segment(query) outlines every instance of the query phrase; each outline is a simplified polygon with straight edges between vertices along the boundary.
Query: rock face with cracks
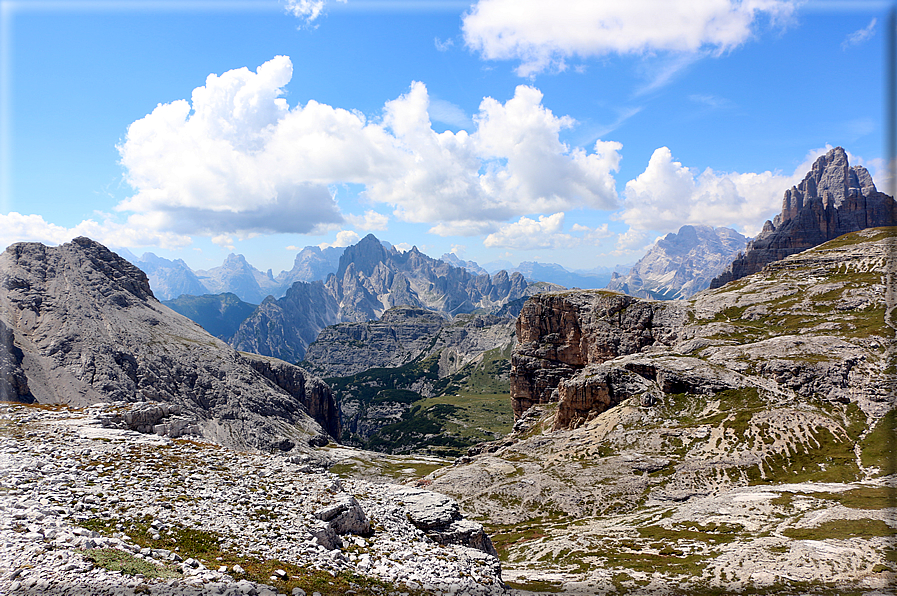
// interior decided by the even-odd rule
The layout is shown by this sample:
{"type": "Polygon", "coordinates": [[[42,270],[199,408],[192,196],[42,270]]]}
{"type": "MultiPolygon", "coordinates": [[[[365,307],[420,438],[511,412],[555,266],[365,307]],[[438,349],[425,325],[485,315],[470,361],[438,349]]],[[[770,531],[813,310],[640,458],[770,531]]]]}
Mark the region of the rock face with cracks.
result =
{"type": "Polygon", "coordinates": [[[759,272],[676,304],[598,292],[563,292],[531,297],[520,315],[512,391],[520,414],[513,433],[495,442],[478,445],[456,464],[428,475],[428,488],[453,496],[463,509],[485,524],[503,562],[503,577],[510,582],[549,584],[568,594],[624,592],[645,594],[767,592],[786,594],[886,593],[897,577],[893,558],[895,469],[893,460],[895,363],[895,228],[874,228],[853,232],[766,266],[759,272]]]}
{"type": "Polygon", "coordinates": [[[799,185],[784,193],[782,212],[771,221],[766,222],[761,233],[750,242],[744,254],[737,257],[725,271],[711,281],[710,288],[718,288],[729,282],[760,271],[765,265],[821,244],[844,234],[867,228],[897,225],[897,204],[892,197],[877,190],[869,172],[863,166],[849,166],[847,152],[839,146],[817,159],[810,171],[799,185]]]}
{"type": "Polygon", "coordinates": [[[35,243],[12,244],[0,257],[0,388],[3,400],[82,406],[100,402],[157,402],[177,405],[185,415],[194,416],[203,436],[228,446],[266,450],[306,444],[310,438],[339,428],[331,393],[322,383],[292,365],[239,353],[195,324],[164,306],[152,295],[145,273],[103,246],[87,238],[77,238],[70,243],[53,248],[35,243]]]}

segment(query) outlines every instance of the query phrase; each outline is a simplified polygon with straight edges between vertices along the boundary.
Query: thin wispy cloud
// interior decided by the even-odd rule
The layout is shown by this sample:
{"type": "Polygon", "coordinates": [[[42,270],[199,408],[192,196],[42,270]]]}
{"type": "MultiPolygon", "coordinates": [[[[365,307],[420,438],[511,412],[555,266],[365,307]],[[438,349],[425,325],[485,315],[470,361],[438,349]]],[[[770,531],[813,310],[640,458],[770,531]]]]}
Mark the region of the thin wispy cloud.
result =
{"type": "Polygon", "coordinates": [[[616,130],[631,118],[639,113],[644,109],[642,106],[623,108],[618,111],[618,117],[610,123],[602,125],[589,132],[590,139],[582,138],[579,144],[585,144],[589,141],[593,141],[604,137],[616,130]]]}
{"type": "Polygon", "coordinates": [[[872,38],[875,34],[875,30],[877,22],[877,18],[872,18],[869,24],[864,28],[858,30],[846,36],[841,45],[841,50],[846,50],[851,47],[862,44],[872,38]]]}
{"type": "Polygon", "coordinates": [[[724,108],[731,106],[732,102],[728,99],[709,94],[693,94],[688,96],[689,100],[695,103],[714,109],[724,108]]]}
{"type": "Polygon", "coordinates": [[[451,37],[445,40],[441,40],[438,36],[434,40],[434,44],[437,50],[441,52],[445,52],[454,46],[454,41],[451,37]]]}

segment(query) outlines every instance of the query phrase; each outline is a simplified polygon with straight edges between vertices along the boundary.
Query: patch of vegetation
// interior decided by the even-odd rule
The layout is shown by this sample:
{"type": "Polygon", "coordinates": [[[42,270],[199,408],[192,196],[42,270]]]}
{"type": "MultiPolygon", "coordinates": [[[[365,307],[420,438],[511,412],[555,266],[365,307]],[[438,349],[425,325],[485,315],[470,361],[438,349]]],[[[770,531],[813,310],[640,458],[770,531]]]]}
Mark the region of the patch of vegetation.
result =
{"type": "Polygon", "coordinates": [[[86,550],[83,556],[95,565],[110,571],[117,571],[129,576],[142,575],[148,579],[164,579],[181,577],[181,573],[172,566],[160,566],[135,556],[128,552],[110,548],[86,550]]]}
{"type": "Polygon", "coordinates": [[[789,528],[782,530],[782,534],[790,538],[798,540],[812,540],[835,539],[841,540],[853,538],[891,537],[895,535],[895,530],[882,520],[872,519],[841,519],[827,521],[813,528],[789,528]]]}
{"type": "Polygon", "coordinates": [[[505,585],[512,589],[521,590],[539,593],[558,593],[564,591],[563,584],[556,582],[531,580],[523,582],[505,581],[505,585]]]}
{"type": "Polygon", "coordinates": [[[361,462],[356,460],[350,460],[336,464],[330,467],[328,471],[342,477],[349,478],[366,475],[372,475],[381,478],[391,478],[396,480],[405,481],[423,478],[431,473],[448,465],[450,461],[444,461],[437,463],[422,462],[418,460],[392,459],[384,459],[361,462]]]}
{"type": "Polygon", "coordinates": [[[439,379],[439,353],[392,369],[373,369],[348,377],[327,379],[338,399],[359,402],[359,416],[363,419],[368,407],[379,404],[398,403],[410,405],[399,420],[383,426],[367,439],[345,433],[342,438],[344,443],[387,453],[403,453],[422,452],[438,456],[455,457],[465,454],[469,446],[499,438],[510,431],[514,423],[510,400],[510,354],[512,347],[508,345],[485,352],[479,361],[469,364],[453,375],[439,379]],[[409,388],[418,387],[420,383],[429,384],[436,396],[426,398],[409,388]]]}
{"type": "Polygon", "coordinates": [[[885,487],[862,487],[838,493],[814,493],[813,496],[817,498],[834,501],[846,507],[854,509],[871,510],[878,510],[893,507],[897,507],[897,490],[885,487]]]}
{"type": "Polygon", "coordinates": [[[869,433],[863,439],[860,443],[862,466],[867,467],[878,467],[881,475],[889,475],[897,473],[897,450],[895,450],[895,437],[897,437],[897,409],[892,409],[882,417],[869,433]]]}
{"type": "MultiPolygon", "coordinates": [[[[273,584],[282,593],[291,593],[294,588],[302,588],[308,595],[318,591],[323,596],[342,596],[353,591],[357,596],[370,596],[395,593],[397,586],[375,578],[357,575],[350,572],[343,572],[335,576],[327,572],[275,559],[263,559],[220,547],[223,538],[215,533],[199,529],[176,526],[160,531],[160,539],[152,539],[156,531],[150,527],[151,518],[147,516],[134,520],[101,519],[88,520],[81,525],[105,533],[121,525],[136,545],[147,548],[165,549],[178,552],[182,558],[195,558],[211,569],[224,565],[231,569],[237,564],[245,571],[241,573],[230,572],[236,580],[245,579],[262,584],[273,584]],[[287,571],[286,579],[275,581],[270,579],[278,568],[287,571]]],[[[424,596],[431,593],[401,585],[401,591],[410,596],[424,596]]],[[[102,559],[112,566],[120,555],[111,554],[102,559]]],[[[134,566],[135,572],[150,577],[147,573],[134,566]]],[[[129,565],[133,562],[124,557],[123,562],[129,565]]],[[[99,549],[105,551],[114,549],[99,549]]]]}
{"type": "Polygon", "coordinates": [[[497,552],[498,552],[500,560],[507,562],[510,552],[511,547],[521,543],[535,540],[548,536],[542,520],[532,520],[531,523],[500,525],[487,525],[486,529],[497,552]]]}
{"type": "Polygon", "coordinates": [[[810,249],[812,251],[821,251],[852,246],[866,242],[875,242],[897,236],[897,228],[893,227],[878,227],[865,229],[861,231],[848,233],[838,237],[814,248],[810,249]]]}
{"type": "Polygon", "coordinates": [[[757,484],[791,482],[851,482],[857,480],[861,475],[857,465],[852,443],[848,437],[837,437],[827,428],[821,426],[810,430],[811,440],[794,446],[793,450],[768,455],[764,458],[755,474],[749,473],[750,484],[757,484]]]}
{"type": "Polygon", "coordinates": [[[707,544],[712,543],[728,543],[737,539],[736,532],[732,531],[737,525],[724,526],[726,532],[717,525],[694,529],[671,529],[660,526],[644,526],[636,529],[642,538],[662,541],[666,543],[684,540],[689,540],[707,544]]]}

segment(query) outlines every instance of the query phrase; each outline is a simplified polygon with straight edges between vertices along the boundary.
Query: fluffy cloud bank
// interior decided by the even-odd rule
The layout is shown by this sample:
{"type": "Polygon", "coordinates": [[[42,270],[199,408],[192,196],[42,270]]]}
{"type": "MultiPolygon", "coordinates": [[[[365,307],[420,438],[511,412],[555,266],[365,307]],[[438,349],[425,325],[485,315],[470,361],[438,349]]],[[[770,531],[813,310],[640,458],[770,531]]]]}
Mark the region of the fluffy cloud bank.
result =
{"type": "MultiPolygon", "coordinates": [[[[618,204],[612,172],[618,168],[620,143],[598,141],[590,152],[561,143],[559,132],[574,125],[570,117],[558,117],[542,105],[542,93],[530,86],[519,86],[506,104],[486,97],[473,117],[474,131],[436,133],[430,124],[430,98],[424,83],[413,82],[409,92],[385,104],[381,122],[368,121],[363,114],[313,102],[291,108],[281,96],[292,75],[292,64],[287,56],[278,56],[253,71],[243,68],[208,77],[205,86],[195,89],[191,99],[159,105],[153,112],[130,126],[119,150],[128,181],[137,193],[117,206],[117,210],[133,212],[131,219],[148,228],[186,234],[250,234],[278,232],[309,233],[345,222],[327,186],[344,183],[364,184],[367,200],[391,206],[396,217],[406,221],[432,223],[437,234],[442,229],[473,230],[466,222],[501,222],[527,213],[550,212],[579,207],[614,209],[618,204]]],[[[374,211],[365,216],[373,229],[386,224],[374,211]]]]}
{"type": "Polygon", "coordinates": [[[108,246],[124,247],[147,246],[159,246],[165,248],[179,248],[187,245],[191,242],[190,238],[167,232],[158,232],[129,224],[122,224],[107,218],[101,222],[86,220],[74,227],[68,228],[47,222],[39,215],[25,215],[15,212],[0,215],[0,249],[16,242],[39,242],[51,245],[61,244],[79,236],[87,236],[108,246]]]}
{"type": "Polygon", "coordinates": [[[539,0],[479,0],[463,19],[463,32],[466,44],[487,59],[520,60],[518,75],[528,76],[550,68],[563,69],[565,58],[602,56],[608,54],[641,54],[660,51],[679,52],[694,52],[706,50],[721,52],[737,47],[750,37],[758,20],[763,16],[773,20],[788,18],[795,9],[797,2],[790,0],[641,0],[567,0],[558,4],[539,0]]]}
{"type": "Polygon", "coordinates": [[[633,229],[665,232],[676,231],[683,224],[697,224],[717,226],[736,226],[748,235],[756,234],[765,220],[780,211],[784,191],[800,182],[817,157],[825,153],[830,147],[811,151],[804,162],[790,175],[768,171],[760,173],[718,173],[709,168],[699,173],[674,160],[670,148],[662,147],[654,151],[644,172],[626,184],[624,207],[619,217],[633,229]]]}
{"type": "Polygon", "coordinates": [[[585,245],[596,245],[600,240],[612,236],[606,223],[594,229],[574,223],[569,234],[563,231],[565,215],[562,211],[549,216],[539,216],[537,221],[523,216],[516,222],[501,227],[499,231],[488,235],[483,242],[486,247],[501,247],[524,250],[554,248],[565,249],[585,245]]]}

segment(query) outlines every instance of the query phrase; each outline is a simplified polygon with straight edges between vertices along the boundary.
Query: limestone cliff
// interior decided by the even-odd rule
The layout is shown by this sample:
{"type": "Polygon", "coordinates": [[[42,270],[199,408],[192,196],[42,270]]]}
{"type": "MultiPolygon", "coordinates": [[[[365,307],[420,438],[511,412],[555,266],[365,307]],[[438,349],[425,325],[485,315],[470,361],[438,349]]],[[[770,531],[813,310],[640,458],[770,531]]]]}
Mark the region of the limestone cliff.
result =
{"type": "MultiPolygon", "coordinates": [[[[533,405],[558,401],[560,405],[555,427],[564,428],[587,421],[623,400],[640,395],[648,405],[667,393],[711,393],[748,386],[766,389],[776,382],[803,396],[850,400],[872,415],[881,415],[886,407],[885,377],[860,363],[878,359],[890,332],[885,319],[885,276],[888,246],[883,235],[879,242],[863,242],[864,235],[853,238],[850,249],[838,248],[837,243],[791,256],[730,287],[697,295],[692,300],[673,303],[643,300],[609,292],[570,292],[545,294],[528,299],[517,321],[518,345],[512,356],[511,393],[516,417],[533,405]],[[807,352],[820,354],[819,362],[803,363],[799,360],[807,352]],[[827,312],[834,310],[840,323],[830,321],[827,312]],[[875,331],[871,344],[867,339],[871,323],[875,331]],[[631,372],[650,383],[634,382],[631,372]],[[701,358],[684,358],[692,353],[701,354],[701,358]]],[[[872,237],[886,233],[870,229],[872,237]]]]}
{"type": "Polygon", "coordinates": [[[99,402],[164,402],[179,405],[181,413],[195,416],[205,437],[234,447],[268,449],[274,446],[305,444],[309,437],[325,432],[308,412],[318,412],[325,427],[331,427],[335,410],[329,390],[287,363],[260,367],[284,372],[280,375],[260,374],[249,360],[184,317],[162,305],[152,294],[146,275],[136,267],[89,238],[79,238],[55,248],[35,243],[13,244],[0,257],[0,389],[3,400],[60,403],[78,406],[99,402]],[[301,380],[315,391],[300,391],[301,380]]]}
{"type": "Polygon", "coordinates": [[[519,317],[519,344],[513,356],[512,390],[518,417],[511,434],[468,451],[468,456],[424,478],[428,487],[456,498],[463,508],[495,530],[491,536],[504,563],[503,577],[561,584],[577,593],[732,593],[750,591],[784,594],[841,593],[893,586],[897,566],[893,564],[895,445],[895,278],[896,228],[871,228],[851,233],[766,266],[762,271],[684,301],[662,302],[603,292],[551,293],[530,298],[519,317]]]}
{"type": "Polygon", "coordinates": [[[761,233],[749,244],[744,254],[737,257],[725,271],[711,281],[710,288],[718,288],[729,282],[760,271],[766,264],[777,261],[847,233],[871,227],[890,226],[897,224],[897,206],[893,198],[877,190],[868,171],[863,166],[849,166],[847,152],[839,146],[817,159],[811,170],[799,185],[784,193],[782,212],[771,221],[766,222],[761,233]]]}

